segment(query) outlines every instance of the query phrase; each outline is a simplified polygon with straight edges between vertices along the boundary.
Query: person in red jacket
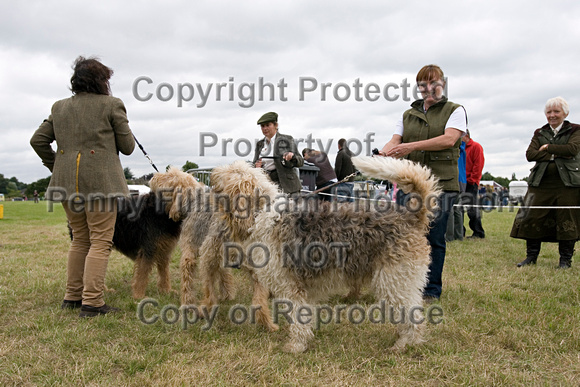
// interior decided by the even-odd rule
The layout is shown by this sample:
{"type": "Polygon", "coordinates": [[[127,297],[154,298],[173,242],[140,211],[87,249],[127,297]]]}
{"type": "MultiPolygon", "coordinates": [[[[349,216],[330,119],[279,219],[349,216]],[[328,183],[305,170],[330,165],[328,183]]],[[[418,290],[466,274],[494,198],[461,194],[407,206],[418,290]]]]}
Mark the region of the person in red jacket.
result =
{"type": "MultiPolygon", "coordinates": [[[[477,205],[478,203],[477,196],[478,198],[479,184],[481,179],[484,163],[484,154],[482,146],[478,143],[471,139],[469,130],[467,129],[463,140],[466,144],[465,150],[466,152],[466,178],[467,182],[466,187],[466,193],[469,197],[470,204],[477,205]]],[[[468,207],[467,212],[469,219],[469,226],[473,232],[472,236],[467,238],[485,238],[485,232],[482,226],[481,219],[481,213],[478,207],[468,207]]]]}

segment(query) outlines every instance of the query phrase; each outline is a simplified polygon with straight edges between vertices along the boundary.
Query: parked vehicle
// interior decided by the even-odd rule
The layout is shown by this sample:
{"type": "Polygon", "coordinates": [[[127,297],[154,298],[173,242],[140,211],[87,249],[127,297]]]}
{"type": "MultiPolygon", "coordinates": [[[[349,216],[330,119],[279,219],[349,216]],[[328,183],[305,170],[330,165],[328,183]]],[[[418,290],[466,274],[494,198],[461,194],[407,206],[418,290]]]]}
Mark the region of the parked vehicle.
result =
{"type": "Polygon", "coordinates": [[[527,182],[523,181],[513,181],[509,183],[509,199],[510,203],[515,204],[523,204],[523,199],[527,192],[528,186],[527,182]]]}
{"type": "Polygon", "coordinates": [[[145,194],[150,192],[150,188],[148,186],[144,185],[128,185],[128,187],[130,195],[138,195],[145,194]]]}

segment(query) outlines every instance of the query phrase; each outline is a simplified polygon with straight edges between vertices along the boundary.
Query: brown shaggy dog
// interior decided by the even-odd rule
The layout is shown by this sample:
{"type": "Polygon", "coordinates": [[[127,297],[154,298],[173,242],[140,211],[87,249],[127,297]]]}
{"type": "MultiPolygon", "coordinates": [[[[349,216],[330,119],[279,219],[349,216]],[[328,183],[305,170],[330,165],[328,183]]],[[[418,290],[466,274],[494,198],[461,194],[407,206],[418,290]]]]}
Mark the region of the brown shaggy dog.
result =
{"type": "Polygon", "coordinates": [[[132,289],[133,297],[137,299],[144,299],[149,277],[154,264],[157,268],[159,277],[158,288],[162,293],[171,291],[169,268],[172,253],[178,241],[181,229],[181,223],[187,212],[189,192],[204,187],[192,176],[172,166],[166,173],[156,173],[150,182],[151,193],[128,198],[120,199],[113,240],[114,248],[131,259],[135,261],[132,289]]]}
{"type": "MultiPolygon", "coordinates": [[[[215,219],[204,244],[209,247],[201,251],[200,274],[202,279],[205,298],[203,304],[209,307],[217,300],[213,286],[220,280],[219,273],[224,260],[232,260],[224,251],[226,242],[240,242],[246,252],[253,248],[252,260],[243,260],[243,267],[249,270],[254,281],[253,304],[259,306],[258,321],[272,330],[277,329],[269,314],[268,299],[269,294],[291,306],[290,341],[284,346],[285,351],[296,353],[305,351],[312,336],[312,319],[301,318],[300,311],[315,309],[315,305],[333,295],[362,285],[368,285],[379,301],[384,300],[393,314],[409,313],[422,305],[422,294],[428,269],[430,248],[426,238],[430,216],[434,207],[434,200],[439,193],[436,180],[427,169],[406,160],[358,157],[352,159],[356,167],[369,176],[396,182],[402,191],[415,193],[405,208],[393,205],[381,208],[358,203],[326,204],[322,205],[307,201],[305,205],[282,196],[260,169],[253,168],[244,162],[236,162],[231,165],[215,168],[211,174],[215,197],[225,194],[224,206],[216,206],[215,219]]],[[[408,345],[422,342],[423,324],[413,324],[408,318],[398,325],[399,337],[391,349],[402,350],[408,345]]],[[[415,321],[421,320],[420,311],[414,310],[415,321]]],[[[191,232],[184,227],[184,233],[189,236],[191,232]]]]}

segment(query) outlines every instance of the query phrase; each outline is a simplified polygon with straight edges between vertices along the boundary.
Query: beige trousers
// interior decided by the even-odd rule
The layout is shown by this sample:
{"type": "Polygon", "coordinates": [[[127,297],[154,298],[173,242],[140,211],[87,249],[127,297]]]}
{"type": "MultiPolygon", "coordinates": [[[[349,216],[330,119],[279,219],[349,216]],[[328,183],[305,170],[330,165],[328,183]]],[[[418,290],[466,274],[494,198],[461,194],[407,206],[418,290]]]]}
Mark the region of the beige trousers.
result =
{"type": "Polygon", "coordinates": [[[63,201],[63,206],[73,233],[73,240],[68,253],[67,276],[66,290],[64,299],[72,301],[82,300],[82,304],[99,308],[105,304],[103,296],[105,278],[108,261],[111,251],[117,212],[117,204],[115,199],[107,200],[103,199],[90,202],[80,205],[63,201]]]}

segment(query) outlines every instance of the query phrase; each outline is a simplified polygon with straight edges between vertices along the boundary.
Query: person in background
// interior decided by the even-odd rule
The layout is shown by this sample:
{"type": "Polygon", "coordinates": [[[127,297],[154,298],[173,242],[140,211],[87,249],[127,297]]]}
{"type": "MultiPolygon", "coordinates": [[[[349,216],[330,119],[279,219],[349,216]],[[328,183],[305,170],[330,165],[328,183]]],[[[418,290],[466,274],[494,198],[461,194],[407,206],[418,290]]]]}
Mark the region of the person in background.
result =
{"type": "Polygon", "coordinates": [[[517,264],[518,267],[536,264],[540,251],[542,242],[556,242],[559,246],[559,268],[570,268],[574,251],[575,243],[580,237],[580,211],[576,208],[544,208],[549,206],[566,207],[578,207],[580,199],[580,126],[565,120],[569,113],[568,103],[561,96],[547,100],[544,110],[548,123],[535,131],[526,153],[527,160],[535,163],[528,178],[528,190],[523,202],[532,208],[520,208],[514,221],[510,236],[526,240],[526,258],[517,264]],[[535,210],[534,205],[543,207],[535,210]]]}
{"type": "Polygon", "coordinates": [[[463,141],[465,142],[466,158],[466,177],[467,183],[466,188],[466,192],[468,199],[473,206],[467,207],[467,213],[469,220],[469,226],[473,232],[472,236],[466,238],[485,238],[485,232],[482,226],[481,219],[481,210],[477,207],[478,203],[479,182],[480,183],[485,160],[482,146],[478,143],[471,139],[469,129],[467,129],[463,141]]]}
{"type": "MultiPolygon", "coordinates": [[[[396,127],[391,139],[379,153],[384,156],[408,159],[428,167],[438,179],[443,192],[439,199],[439,209],[436,214],[427,237],[431,246],[431,263],[429,268],[428,281],[423,293],[425,302],[430,303],[440,298],[442,290],[442,275],[446,251],[445,235],[448,217],[459,190],[458,169],[459,147],[467,126],[465,109],[460,105],[449,101],[443,94],[445,83],[444,73],[438,65],[426,65],[418,73],[416,77],[418,88],[423,98],[413,102],[410,109],[404,112],[396,127]]],[[[405,196],[402,191],[398,191],[397,202],[404,205],[405,196]]]]}
{"type": "MultiPolygon", "coordinates": [[[[338,182],[341,181],[350,175],[356,172],[356,169],[353,164],[351,158],[353,154],[350,150],[347,145],[346,139],[342,138],[338,140],[338,146],[339,150],[335,160],[335,168],[334,168],[338,182]]],[[[336,187],[337,201],[342,202],[346,201],[351,202],[355,200],[353,199],[354,193],[354,184],[355,176],[351,176],[347,181],[341,183],[336,187]]]]}
{"type": "MultiPolygon", "coordinates": [[[[335,173],[329,161],[326,153],[305,147],[302,152],[304,159],[319,168],[319,171],[316,178],[316,190],[318,190],[331,185],[338,181],[335,173]]],[[[319,199],[325,201],[332,201],[331,187],[319,192],[318,195],[319,199]]]]}
{"type": "Polygon", "coordinates": [[[460,147],[460,155],[458,160],[459,186],[459,194],[454,204],[455,204],[452,211],[449,216],[446,233],[446,241],[449,242],[455,240],[462,241],[465,233],[463,224],[464,216],[464,212],[463,207],[459,205],[462,204],[466,188],[466,161],[465,142],[462,140],[460,147]]]}
{"type": "Polygon", "coordinates": [[[303,158],[298,152],[296,145],[292,136],[282,134],[278,132],[278,114],[274,112],[268,112],[261,116],[257,122],[260,125],[264,138],[257,143],[254,156],[253,163],[256,168],[263,168],[267,173],[272,181],[280,186],[283,191],[288,194],[294,194],[299,192],[302,188],[301,182],[298,174],[295,169],[301,167],[304,162],[303,158]]]}
{"type": "Polygon", "coordinates": [[[118,152],[128,155],[134,150],[135,143],[133,135],[129,127],[125,107],[121,100],[111,95],[109,80],[113,74],[113,70],[103,64],[96,58],[86,58],[79,56],[74,63],[71,84],[72,97],[55,102],[52,107],[50,116],[41,124],[30,140],[31,145],[44,164],[52,173],[46,196],[50,200],[62,202],[73,235],[73,239],[68,254],[66,291],[61,308],[66,309],[80,308],[80,317],[92,317],[119,311],[105,303],[103,296],[105,275],[111,250],[117,211],[117,197],[129,194],[118,152]],[[52,149],[51,142],[56,142],[57,152],[52,149]]]}

